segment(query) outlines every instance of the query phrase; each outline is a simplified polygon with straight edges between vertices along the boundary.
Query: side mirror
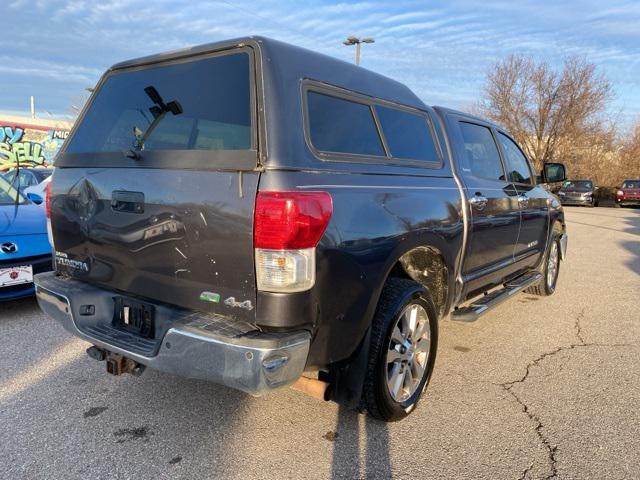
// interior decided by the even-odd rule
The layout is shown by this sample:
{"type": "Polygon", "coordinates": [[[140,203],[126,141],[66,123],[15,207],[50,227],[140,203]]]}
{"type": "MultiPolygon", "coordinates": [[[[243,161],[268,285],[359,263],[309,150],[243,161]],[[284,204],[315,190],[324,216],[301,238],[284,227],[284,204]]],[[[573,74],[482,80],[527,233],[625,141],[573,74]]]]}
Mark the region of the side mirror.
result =
{"type": "Polygon", "coordinates": [[[544,183],[554,183],[561,182],[566,180],[566,169],[564,164],[558,163],[545,163],[543,169],[542,176],[544,183]]]}
{"type": "Polygon", "coordinates": [[[35,193],[31,192],[30,192],[28,193],[27,194],[27,198],[34,203],[40,205],[38,204],[42,204],[44,200],[43,197],[35,193]]]}

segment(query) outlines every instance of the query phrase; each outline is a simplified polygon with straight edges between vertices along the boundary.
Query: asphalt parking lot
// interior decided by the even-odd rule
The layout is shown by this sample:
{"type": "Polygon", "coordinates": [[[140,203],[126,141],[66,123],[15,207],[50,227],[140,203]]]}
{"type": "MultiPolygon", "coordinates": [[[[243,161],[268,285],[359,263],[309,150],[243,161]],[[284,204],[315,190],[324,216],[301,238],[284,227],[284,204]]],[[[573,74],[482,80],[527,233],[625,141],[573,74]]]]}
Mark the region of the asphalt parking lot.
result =
{"type": "Polygon", "coordinates": [[[33,299],[0,305],[0,479],[67,478],[457,478],[640,478],[640,209],[576,208],[567,209],[569,237],[569,259],[561,265],[558,292],[546,300],[523,294],[472,324],[442,323],[438,359],[432,383],[422,404],[408,420],[388,425],[288,390],[259,399],[215,385],[179,378],[147,370],[141,378],[107,376],[104,365],[89,359],[84,352],[87,344],[73,338],[40,312],[33,299]]]}

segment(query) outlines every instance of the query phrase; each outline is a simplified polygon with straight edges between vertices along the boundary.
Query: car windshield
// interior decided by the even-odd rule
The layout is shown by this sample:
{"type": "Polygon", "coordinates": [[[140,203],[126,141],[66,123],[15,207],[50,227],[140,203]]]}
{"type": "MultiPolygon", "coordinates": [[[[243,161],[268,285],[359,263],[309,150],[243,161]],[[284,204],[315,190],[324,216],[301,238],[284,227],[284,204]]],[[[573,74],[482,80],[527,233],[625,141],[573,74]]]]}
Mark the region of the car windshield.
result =
{"type": "Polygon", "coordinates": [[[39,169],[36,171],[40,181],[43,181],[52,175],[53,171],[49,169],[39,169]]]}
{"type": "Polygon", "coordinates": [[[592,189],[594,184],[590,181],[580,180],[576,180],[574,181],[566,181],[563,185],[562,189],[575,189],[579,188],[584,189],[592,189]]]}
{"type": "Polygon", "coordinates": [[[25,203],[27,200],[21,193],[2,177],[0,177],[0,205],[9,205],[17,203],[20,204],[25,203]]]}
{"type": "Polygon", "coordinates": [[[623,183],[622,188],[629,189],[640,189],[640,180],[634,181],[633,181],[628,180],[623,183]]]}

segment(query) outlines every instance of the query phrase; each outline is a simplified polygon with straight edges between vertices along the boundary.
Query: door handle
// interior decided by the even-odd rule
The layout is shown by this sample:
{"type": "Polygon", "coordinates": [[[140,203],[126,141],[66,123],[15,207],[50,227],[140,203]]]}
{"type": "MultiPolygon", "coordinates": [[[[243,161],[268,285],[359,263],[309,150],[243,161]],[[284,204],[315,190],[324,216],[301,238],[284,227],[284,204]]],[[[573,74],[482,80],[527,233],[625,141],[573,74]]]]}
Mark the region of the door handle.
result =
{"type": "Polygon", "coordinates": [[[480,194],[481,193],[477,193],[469,199],[469,203],[478,210],[483,210],[487,204],[488,203],[488,199],[480,194]]]}
{"type": "Polygon", "coordinates": [[[517,198],[518,202],[521,207],[527,207],[528,205],[529,199],[525,193],[518,195],[517,198]]]}

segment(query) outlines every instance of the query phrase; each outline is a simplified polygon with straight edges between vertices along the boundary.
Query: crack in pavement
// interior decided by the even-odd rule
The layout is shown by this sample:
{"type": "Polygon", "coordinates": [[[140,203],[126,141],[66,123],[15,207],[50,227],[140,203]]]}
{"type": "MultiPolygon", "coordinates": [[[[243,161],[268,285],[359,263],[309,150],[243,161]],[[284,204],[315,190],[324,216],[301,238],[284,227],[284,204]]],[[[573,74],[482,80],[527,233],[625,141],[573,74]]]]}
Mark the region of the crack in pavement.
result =
{"type": "Polygon", "coordinates": [[[526,479],[529,472],[533,468],[534,462],[532,462],[527,468],[523,470],[523,472],[519,478],[519,480],[524,480],[526,479]]]}
{"type": "MultiPolygon", "coordinates": [[[[570,351],[578,348],[589,347],[638,347],[634,344],[626,344],[620,343],[616,344],[586,343],[582,334],[582,329],[581,322],[584,318],[586,308],[581,311],[576,317],[574,325],[576,337],[580,343],[573,343],[567,346],[563,346],[557,347],[553,350],[542,354],[527,364],[524,375],[520,378],[513,381],[494,384],[502,388],[513,397],[518,404],[522,407],[522,410],[535,425],[535,430],[539,438],[541,443],[545,448],[547,452],[550,468],[550,474],[545,477],[548,480],[557,478],[557,460],[556,456],[558,445],[553,445],[550,440],[543,432],[544,426],[540,418],[530,411],[529,407],[512,389],[514,385],[524,383],[528,378],[532,368],[538,365],[545,359],[564,351],[570,351]]],[[[518,480],[525,480],[531,472],[534,462],[532,462],[522,473],[518,480]]]]}
{"type": "MultiPolygon", "coordinates": [[[[535,430],[540,440],[540,441],[547,451],[549,462],[550,462],[551,474],[546,477],[547,479],[551,479],[557,476],[557,460],[555,456],[557,449],[557,445],[551,445],[549,440],[542,431],[543,427],[542,420],[530,411],[528,405],[517,396],[511,389],[513,385],[504,384],[500,384],[501,387],[514,398],[517,403],[521,406],[523,411],[535,424],[535,430]]],[[[533,461],[529,467],[525,469],[519,479],[520,480],[525,480],[534,465],[533,461]]]]}

